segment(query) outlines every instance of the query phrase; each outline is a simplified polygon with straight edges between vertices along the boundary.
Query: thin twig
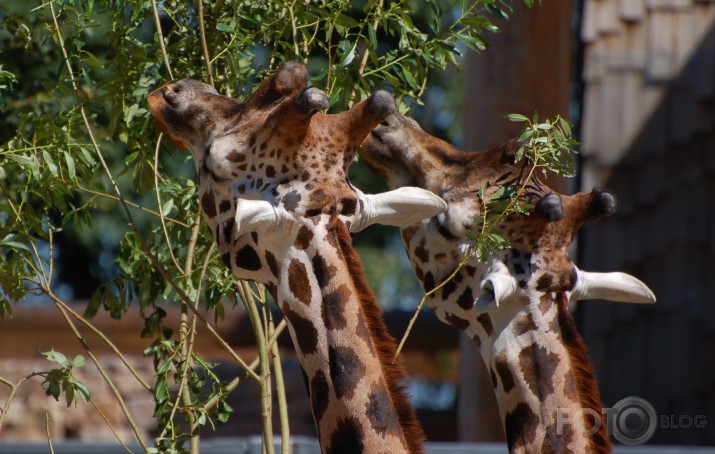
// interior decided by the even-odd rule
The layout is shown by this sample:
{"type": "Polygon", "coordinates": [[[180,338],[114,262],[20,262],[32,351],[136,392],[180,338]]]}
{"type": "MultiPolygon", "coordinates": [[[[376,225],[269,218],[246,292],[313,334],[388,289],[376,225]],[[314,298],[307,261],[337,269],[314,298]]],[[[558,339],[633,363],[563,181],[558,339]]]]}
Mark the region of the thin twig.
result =
{"type": "Polygon", "coordinates": [[[21,379],[16,383],[14,383],[4,377],[0,376],[0,383],[4,384],[10,388],[10,393],[7,398],[4,404],[2,409],[0,409],[0,429],[2,428],[5,418],[9,411],[11,403],[14,397],[17,390],[22,383],[35,374],[34,373],[29,376],[21,379]]]}
{"type": "Polygon", "coordinates": [[[69,316],[68,312],[64,308],[65,304],[55,295],[48,289],[44,289],[53,300],[71,330],[86,352],[104,380],[114,395],[119,405],[142,448],[146,451],[148,448],[137,425],[134,420],[129,411],[124,400],[113,382],[91,350],[91,349],[69,316]]]}
{"type": "MultiPolygon", "coordinates": [[[[116,201],[120,201],[119,197],[109,194],[101,192],[88,188],[81,186],[76,186],[76,188],[85,192],[101,197],[116,201]]],[[[148,209],[133,202],[125,200],[125,203],[129,206],[140,210],[157,217],[162,216],[158,212],[148,209]]],[[[183,222],[174,218],[164,216],[164,219],[173,223],[175,223],[185,228],[189,228],[190,225],[183,222]]]]}
{"type": "Polygon", "coordinates": [[[156,0],[152,0],[152,6],[155,26],[160,47],[164,62],[168,72],[170,79],[173,80],[174,78],[169,61],[168,56],[165,45],[163,36],[163,32],[161,26],[156,0]]]}
{"type": "Polygon", "coordinates": [[[89,401],[100,415],[106,424],[110,429],[119,443],[121,444],[128,453],[132,454],[132,452],[129,448],[123,441],[112,425],[111,423],[92,398],[90,398],[89,401]]]}
{"type": "MultiPolygon", "coordinates": [[[[281,454],[290,454],[290,432],[289,419],[284,379],[282,369],[280,353],[277,343],[272,343],[269,347],[273,361],[273,368],[274,372],[279,416],[281,435],[281,454]]],[[[275,331],[275,326],[272,315],[269,311],[268,337],[272,337],[275,331]]]]}
{"type": "Polygon", "coordinates": [[[265,334],[256,301],[253,296],[249,283],[245,281],[239,281],[236,285],[238,292],[245,307],[249,315],[253,328],[257,345],[258,352],[261,393],[260,402],[262,423],[263,445],[267,454],[275,454],[275,448],[273,444],[273,436],[271,412],[271,385],[270,374],[269,351],[266,344],[265,334]]]}
{"type": "Polygon", "coordinates": [[[155,148],[154,159],[154,170],[153,168],[155,187],[155,192],[160,221],[164,233],[164,237],[167,244],[167,249],[172,260],[177,269],[181,271],[182,267],[179,264],[173,251],[173,248],[164,217],[161,197],[160,193],[159,176],[159,172],[158,168],[160,148],[161,141],[163,134],[160,134],[155,148]]]}
{"type": "MultiPolygon", "coordinates": [[[[285,317],[276,327],[274,332],[270,337],[268,344],[271,348],[277,341],[277,339],[286,327],[287,325],[285,317]]],[[[224,387],[229,393],[238,387],[245,379],[249,377],[248,371],[240,376],[235,378],[224,387]]],[[[216,405],[219,399],[220,395],[213,395],[204,405],[203,410],[208,411],[216,405]]],[[[258,367],[259,359],[255,358],[249,365],[250,370],[254,370],[258,367]]]]}
{"type": "Polygon", "coordinates": [[[50,424],[50,420],[49,411],[45,410],[45,423],[46,435],[49,449],[51,454],[54,454],[54,451],[51,439],[50,427],[49,422],[50,424]]]}
{"type": "Polygon", "coordinates": [[[207,73],[208,78],[208,82],[212,87],[214,84],[213,75],[212,73],[210,56],[209,56],[206,38],[205,29],[204,19],[203,4],[203,0],[198,0],[198,13],[199,19],[200,39],[202,51],[207,73]]]}

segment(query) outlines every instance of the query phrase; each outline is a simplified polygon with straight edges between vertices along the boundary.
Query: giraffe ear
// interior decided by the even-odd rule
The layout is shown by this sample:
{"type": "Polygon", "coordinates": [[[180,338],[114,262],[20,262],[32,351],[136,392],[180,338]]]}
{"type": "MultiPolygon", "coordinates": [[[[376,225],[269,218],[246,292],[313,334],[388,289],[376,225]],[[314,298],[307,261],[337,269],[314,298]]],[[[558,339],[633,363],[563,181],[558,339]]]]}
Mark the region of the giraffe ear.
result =
{"type": "Polygon", "coordinates": [[[652,291],[640,280],[628,274],[620,272],[601,273],[581,271],[577,269],[577,282],[571,294],[570,300],[574,301],[586,299],[599,299],[631,303],[655,303],[656,298],[652,291]]]}
{"type": "Polygon", "coordinates": [[[253,231],[259,231],[271,228],[276,229],[278,228],[282,220],[286,218],[287,211],[280,207],[276,207],[272,204],[263,200],[255,200],[238,198],[236,201],[236,213],[235,217],[237,233],[237,237],[253,231]]]}
{"type": "Polygon", "coordinates": [[[356,232],[376,223],[400,227],[412,225],[426,218],[430,218],[446,211],[448,205],[440,197],[424,189],[413,187],[404,187],[379,194],[369,194],[362,197],[363,207],[362,212],[356,215],[351,227],[351,231],[356,232]]]}
{"type": "Polygon", "coordinates": [[[485,276],[480,284],[481,292],[477,299],[475,300],[474,307],[477,312],[485,312],[496,308],[504,301],[514,294],[518,289],[518,281],[506,270],[502,269],[498,269],[493,271],[489,271],[485,276]]]}

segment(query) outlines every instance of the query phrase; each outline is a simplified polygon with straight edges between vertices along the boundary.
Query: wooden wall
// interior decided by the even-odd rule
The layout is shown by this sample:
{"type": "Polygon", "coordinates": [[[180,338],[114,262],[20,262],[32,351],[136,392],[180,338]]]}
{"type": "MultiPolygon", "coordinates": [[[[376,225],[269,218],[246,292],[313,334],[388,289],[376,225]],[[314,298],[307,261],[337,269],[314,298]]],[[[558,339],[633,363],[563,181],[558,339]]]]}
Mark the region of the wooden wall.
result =
{"type": "Polygon", "coordinates": [[[578,315],[598,374],[605,404],[610,406],[625,396],[636,395],[649,400],[660,415],[706,415],[709,424],[706,429],[659,428],[650,442],[673,444],[715,443],[715,368],[711,367],[715,356],[715,1],[674,0],[585,0],[582,36],[585,46],[583,78],[585,83],[582,138],[582,190],[604,185],[618,194],[618,213],[589,227],[580,240],[581,267],[596,270],[622,269],[642,278],[655,293],[659,301],[652,308],[592,301],[582,304],[578,315]]]}

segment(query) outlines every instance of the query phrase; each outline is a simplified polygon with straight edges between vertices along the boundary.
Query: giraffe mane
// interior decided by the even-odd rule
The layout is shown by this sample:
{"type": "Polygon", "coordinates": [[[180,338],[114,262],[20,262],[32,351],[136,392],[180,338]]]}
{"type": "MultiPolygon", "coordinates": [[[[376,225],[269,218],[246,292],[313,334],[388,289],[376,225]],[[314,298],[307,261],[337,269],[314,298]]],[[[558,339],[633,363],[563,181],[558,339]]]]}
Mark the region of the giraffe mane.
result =
{"type": "Polygon", "coordinates": [[[396,360],[396,345],[394,340],[387,330],[382,314],[382,310],[378,304],[376,296],[368,284],[362,262],[352,246],[352,241],[347,226],[340,220],[336,218],[335,231],[339,247],[345,260],[347,268],[355,286],[361,310],[374,343],[391,400],[404,433],[405,439],[411,453],[422,453],[425,436],[418,422],[414,409],[410,403],[403,383],[407,375],[401,363],[396,360]]]}
{"type": "MultiPolygon", "coordinates": [[[[558,312],[558,320],[562,338],[567,350],[571,367],[575,379],[578,397],[582,408],[590,408],[600,415],[600,428],[589,437],[594,452],[601,453],[611,453],[612,445],[607,433],[606,419],[602,412],[604,406],[601,400],[594,370],[589,357],[587,348],[581,336],[578,332],[575,321],[568,308],[568,300],[563,292],[557,292],[556,301],[558,312]]],[[[583,417],[587,419],[583,427],[593,427],[592,417],[584,412],[583,417]]]]}

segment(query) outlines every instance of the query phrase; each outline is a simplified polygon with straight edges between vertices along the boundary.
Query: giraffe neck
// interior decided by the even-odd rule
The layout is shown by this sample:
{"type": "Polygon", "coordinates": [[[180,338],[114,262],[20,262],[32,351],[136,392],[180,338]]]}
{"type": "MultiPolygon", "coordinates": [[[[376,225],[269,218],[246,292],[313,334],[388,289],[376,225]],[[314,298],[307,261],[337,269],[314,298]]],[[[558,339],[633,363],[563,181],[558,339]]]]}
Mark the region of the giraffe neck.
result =
{"type": "Polygon", "coordinates": [[[302,225],[297,233],[295,245],[289,249],[282,268],[276,298],[287,318],[306,378],[312,409],[320,440],[325,452],[421,452],[422,433],[400,382],[406,375],[395,361],[395,345],[387,331],[374,295],[367,285],[359,259],[350,245],[350,238],[344,223],[337,221],[333,230],[326,228],[327,223],[323,222],[313,225],[309,222],[302,225]]]}
{"type": "MultiPolygon", "coordinates": [[[[523,282],[524,292],[518,301],[511,301],[487,312],[477,312],[473,305],[480,292],[480,283],[486,267],[472,260],[428,299],[427,303],[440,320],[465,332],[477,345],[492,379],[509,446],[510,452],[541,452],[542,447],[548,452],[611,452],[597,386],[585,347],[567,307],[567,298],[564,292],[543,293],[535,289],[539,280],[531,275],[533,262],[540,259],[513,251],[504,255],[511,272],[523,282]],[[591,431],[595,424],[592,415],[600,417],[600,430],[591,431]],[[559,414],[562,425],[559,431],[559,414]]],[[[439,233],[436,220],[421,223],[417,228],[402,229],[403,238],[416,274],[427,292],[439,285],[453,273],[462,258],[453,242],[439,233]]]]}
{"type": "Polygon", "coordinates": [[[562,292],[542,294],[520,307],[515,314],[494,314],[491,318],[493,325],[493,335],[482,335],[481,352],[489,371],[496,394],[510,452],[611,452],[597,386],[584,344],[576,329],[574,321],[569,311],[566,295],[562,292]]]}

